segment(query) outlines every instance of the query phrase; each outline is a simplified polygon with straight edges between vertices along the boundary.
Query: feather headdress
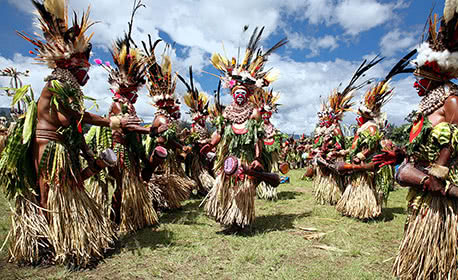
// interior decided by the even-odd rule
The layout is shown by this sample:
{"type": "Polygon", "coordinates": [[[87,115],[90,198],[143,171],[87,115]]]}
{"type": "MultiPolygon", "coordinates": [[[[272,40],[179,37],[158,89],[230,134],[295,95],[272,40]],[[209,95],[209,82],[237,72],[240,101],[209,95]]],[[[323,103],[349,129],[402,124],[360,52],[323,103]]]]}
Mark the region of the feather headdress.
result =
{"type": "Polygon", "coordinates": [[[395,65],[384,79],[376,84],[374,87],[370,88],[362,98],[358,112],[358,114],[367,117],[372,118],[376,118],[380,113],[382,108],[385,104],[389,102],[393,94],[393,90],[390,86],[390,82],[391,78],[398,74],[405,73],[410,73],[415,70],[411,68],[405,68],[410,64],[410,60],[412,56],[416,53],[415,49],[405,56],[395,65]]]}
{"type": "Polygon", "coordinates": [[[366,72],[378,63],[383,59],[377,56],[368,63],[365,59],[360,66],[359,66],[350,80],[349,84],[347,85],[343,91],[339,91],[338,88],[334,89],[328,98],[328,106],[327,115],[326,119],[331,120],[338,119],[336,120],[341,120],[345,112],[351,111],[351,107],[355,104],[351,102],[355,92],[371,82],[371,80],[366,80],[358,84],[356,84],[358,80],[362,77],[364,77],[366,72]]]}
{"type": "Polygon", "coordinates": [[[41,1],[35,0],[31,0],[36,9],[38,22],[37,23],[38,27],[42,30],[43,36],[35,34],[38,38],[34,39],[29,35],[23,32],[17,32],[18,35],[36,46],[35,51],[30,51],[31,54],[36,54],[36,59],[41,63],[47,64],[50,68],[54,68],[58,67],[65,68],[82,66],[86,67],[90,65],[88,61],[90,55],[91,49],[90,41],[93,35],[93,33],[88,36],[85,35],[86,31],[95,23],[89,20],[90,8],[83,15],[79,22],[76,12],[74,15],[72,27],[69,26],[68,11],[68,5],[67,0],[45,0],[41,1]]]}
{"type": "Polygon", "coordinates": [[[223,87],[231,89],[238,85],[241,85],[245,87],[252,93],[257,89],[267,86],[272,82],[276,80],[278,76],[278,71],[272,70],[265,70],[264,68],[268,58],[274,51],[287,43],[287,39],[285,38],[280,41],[267,51],[264,53],[259,45],[264,28],[263,26],[260,30],[256,27],[251,37],[247,46],[243,60],[237,61],[234,56],[231,60],[220,54],[214,53],[211,58],[211,62],[216,69],[220,71],[222,75],[220,78],[223,84],[223,87]]]}
{"type": "Polygon", "coordinates": [[[176,74],[172,73],[172,65],[170,56],[167,53],[169,46],[167,44],[162,55],[162,60],[160,65],[156,58],[155,51],[156,46],[163,40],[156,40],[153,44],[150,35],[148,35],[149,41],[148,45],[144,42],[142,42],[147,56],[147,86],[149,93],[153,101],[153,105],[160,108],[163,107],[176,107],[179,102],[175,96],[176,82],[177,78],[176,74]]]}
{"type": "Polygon", "coordinates": [[[124,36],[116,41],[113,46],[111,52],[116,69],[109,64],[102,64],[101,59],[96,59],[95,62],[100,65],[109,72],[109,76],[108,80],[112,87],[113,93],[123,95],[123,94],[137,91],[139,87],[143,86],[146,82],[145,78],[146,70],[146,57],[136,45],[131,36],[132,32],[134,16],[137,10],[142,7],[146,7],[139,1],[134,1],[134,6],[130,21],[128,24],[128,32],[124,34],[124,36]]]}
{"type": "Polygon", "coordinates": [[[264,112],[277,113],[279,104],[277,104],[278,100],[279,100],[280,96],[278,92],[274,92],[273,89],[268,90],[266,89],[259,89],[255,94],[250,97],[251,101],[261,112],[264,112]]]}
{"type": "Polygon", "coordinates": [[[221,81],[219,81],[217,89],[215,92],[215,104],[210,105],[208,109],[210,118],[214,120],[220,116],[222,116],[225,106],[221,104],[220,96],[221,88],[221,81]]]}
{"type": "Polygon", "coordinates": [[[190,108],[191,115],[193,115],[193,119],[196,117],[201,117],[206,116],[210,113],[208,111],[209,105],[209,100],[207,95],[203,92],[199,92],[197,88],[194,87],[193,75],[192,70],[192,65],[189,69],[190,83],[189,85],[184,78],[178,74],[178,78],[183,82],[187,89],[187,93],[184,97],[184,101],[186,105],[190,108]]]}
{"type": "Polygon", "coordinates": [[[428,17],[428,36],[426,41],[421,44],[417,50],[418,54],[417,58],[413,61],[417,67],[415,75],[439,81],[446,81],[458,77],[458,1],[454,0],[445,0],[443,16],[440,20],[440,26],[438,30],[437,27],[439,21],[437,13],[428,17]]]}

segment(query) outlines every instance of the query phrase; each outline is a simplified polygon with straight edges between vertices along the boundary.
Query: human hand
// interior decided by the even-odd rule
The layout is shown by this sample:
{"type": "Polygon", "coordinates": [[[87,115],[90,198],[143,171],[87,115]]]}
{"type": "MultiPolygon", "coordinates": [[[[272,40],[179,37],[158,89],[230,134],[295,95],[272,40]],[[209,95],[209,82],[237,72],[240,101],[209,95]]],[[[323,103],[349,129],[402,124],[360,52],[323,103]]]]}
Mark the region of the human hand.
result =
{"type": "Polygon", "coordinates": [[[379,166],[380,168],[387,165],[392,165],[396,163],[397,159],[396,154],[394,151],[390,150],[382,150],[382,153],[380,154],[375,155],[372,160],[372,163],[379,166]]]}

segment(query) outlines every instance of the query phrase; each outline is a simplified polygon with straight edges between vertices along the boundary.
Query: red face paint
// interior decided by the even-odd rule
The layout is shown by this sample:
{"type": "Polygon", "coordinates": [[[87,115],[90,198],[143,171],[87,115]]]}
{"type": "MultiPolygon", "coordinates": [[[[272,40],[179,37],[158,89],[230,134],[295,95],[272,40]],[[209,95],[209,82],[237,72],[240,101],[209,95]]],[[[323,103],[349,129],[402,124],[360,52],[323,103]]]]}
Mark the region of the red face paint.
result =
{"type": "Polygon", "coordinates": [[[76,68],[70,71],[72,72],[72,73],[75,77],[80,85],[83,86],[88,82],[89,78],[88,72],[89,68],[87,67],[79,67],[81,68],[76,68]]]}
{"type": "Polygon", "coordinates": [[[271,118],[272,114],[272,112],[265,112],[262,114],[262,118],[265,120],[269,120],[271,118]]]}
{"type": "Polygon", "coordinates": [[[415,80],[413,87],[416,89],[419,96],[424,96],[429,88],[431,83],[431,80],[424,78],[416,81],[415,80]]]}
{"type": "Polygon", "coordinates": [[[366,119],[362,116],[360,116],[356,118],[356,120],[359,126],[362,126],[366,121],[366,119]]]}

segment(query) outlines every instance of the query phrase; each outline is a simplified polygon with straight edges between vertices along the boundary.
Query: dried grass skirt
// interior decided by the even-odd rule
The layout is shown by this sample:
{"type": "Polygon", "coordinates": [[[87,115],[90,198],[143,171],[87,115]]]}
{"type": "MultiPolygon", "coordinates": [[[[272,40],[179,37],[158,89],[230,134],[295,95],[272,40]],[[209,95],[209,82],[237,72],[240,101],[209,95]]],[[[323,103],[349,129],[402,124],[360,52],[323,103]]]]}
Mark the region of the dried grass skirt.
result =
{"type": "Polygon", "coordinates": [[[119,231],[122,233],[134,232],[148,226],[150,226],[158,224],[158,217],[152,203],[152,197],[148,185],[141,180],[140,174],[131,169],[122,171],[122,181],[120,219],[119,231]]]}
{"type": "Polygon", "coordinates": [[[38,265],[44,260],[53,262],[54,251],[48,240],[50,233],[49,226],[45,216],[43,215],[36,197],[33,193],[27,191],[16,198],[14,210],[11,207],[11,228],[9,234],[9,261],[20,264],[38,265]]]}
{"type": "Polygon", "coordinates": [[[439,196],[427,195],[422,198],[421,203],[415,209],[411,208],[403,238],[398,254],[393,267],[393,274],[400,279],[458,279],[457,266],[458,261],[457,257],[458,249],[458,200],[439,196]]]}
{"type": "Polygon", "coordinates": [[[260,199],[275,201],[279,199],[278,198],[277,188],[274,188],[268,184],[264,183],[266,182],[262,182],[257,186],[256,191],[257,197],[260,199]]]}
{"type": "MultiPolygon", "coordinates": [[[[344,188],[342,180],[343,178],[339,175],[333,172],[328,171],[325,175],[321,170],[321,179],[314,193],[316,202],[322,205],[335,205],[341,199],[343,192],[344,188]]],[[[324,167],[318,167],[320,169],[324,167]]]]}
{"type": "Polygon", "coordinates": [[[75,266],[82,268],[90,266],[103,258],[106,251],[111,248],[115,240],[115,234],[110,220],[104,214],[102,208],[91,198],[89,194],[84,188],[79,186],[70,172],[72,167],[71,163],[70,154],[62,144],[55,144],[54,159],[54,175],[48,175],[49,190],[47,203],[49,231],[49,241],[54,250],[56,263],[70,263],[75,266]]]}
{"type": "Polygon", "coordinates": [[[217,176],[215,185],[211,190],[208,196],[208,199],[205,205],[205,210],[209,216],[214,217],[216,221],[225,226],[230,226],[235,225],[243,228],[252,224],[255,217],[254,199],[256,190],[256,185],[254,181],[246,178],[235,183],[235,178],[226,176],[224,172],[222,172],[217,176]]]}
{"type": "Polygon", "coordinates": [[[349,182],[341,198],[338,202],[336,208],[342,215],[364,220],[369,219],[374,219],[380,216],[382,211],[383,196],[379,194],[376,188],[373,172],[359,172],[361,173],[352,174],[349,180],[349,182]]]}
{"type": "Polygon", "coordinates": [[[199,157],[199,156],[195,155],[192,160],[191,167],[191,177],[196,183],[198,192],[205,195],[212,189],[215,183],[215,179],[204,166],[199,157]]]}

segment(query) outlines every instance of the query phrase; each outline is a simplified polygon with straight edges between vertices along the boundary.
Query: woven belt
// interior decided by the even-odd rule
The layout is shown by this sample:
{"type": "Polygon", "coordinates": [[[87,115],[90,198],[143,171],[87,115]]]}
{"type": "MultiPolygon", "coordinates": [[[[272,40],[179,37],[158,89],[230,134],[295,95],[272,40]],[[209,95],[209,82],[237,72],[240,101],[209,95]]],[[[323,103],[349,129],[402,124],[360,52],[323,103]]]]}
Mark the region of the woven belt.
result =
{"type": "Polygon", "coordinates": [[[36,138],[40,139],[44,139],[54,141],[63,142],[64,139],[62,135],[57,133],[56,131],[40,129],[36,129],[35,132],[35,134],[36,138]]]}

